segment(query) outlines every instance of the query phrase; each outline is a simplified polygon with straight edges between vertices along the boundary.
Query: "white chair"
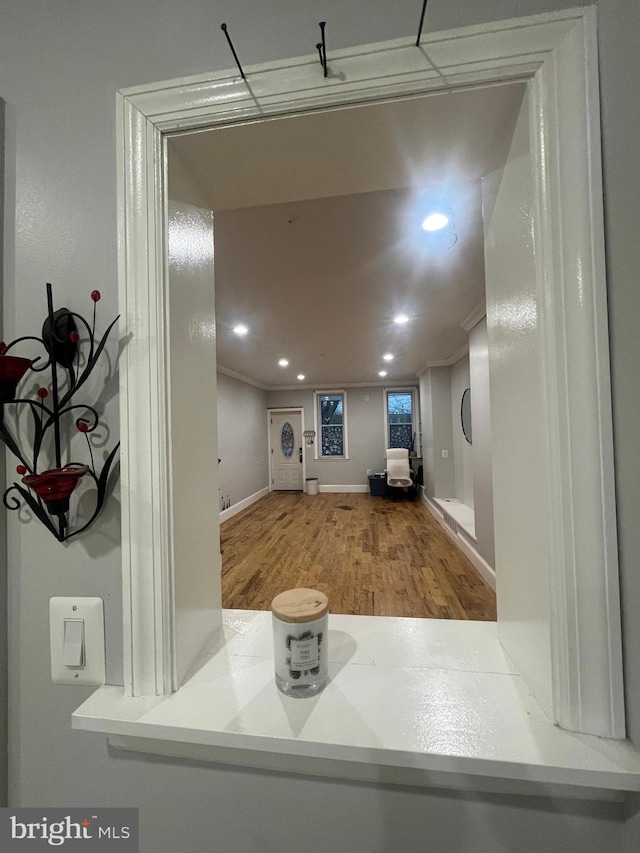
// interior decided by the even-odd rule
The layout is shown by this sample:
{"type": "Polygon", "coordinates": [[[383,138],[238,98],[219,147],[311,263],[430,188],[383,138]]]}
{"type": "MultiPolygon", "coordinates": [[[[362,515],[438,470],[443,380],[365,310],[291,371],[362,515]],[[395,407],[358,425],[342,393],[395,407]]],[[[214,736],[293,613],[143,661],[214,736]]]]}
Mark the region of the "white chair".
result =
{"type": "MultiPolygon", "coordinates": [[[[415,491],[413,471],[411,469],[408,458],[408,450],[405,448],[389,448],[386,450],[387,468],[387,486],[391,489],[395,491],[395,497],[399,497],[405,492],[413,499],[415,491]]],[[[394,496],[392,491],[390,495],[394,496]]]]}

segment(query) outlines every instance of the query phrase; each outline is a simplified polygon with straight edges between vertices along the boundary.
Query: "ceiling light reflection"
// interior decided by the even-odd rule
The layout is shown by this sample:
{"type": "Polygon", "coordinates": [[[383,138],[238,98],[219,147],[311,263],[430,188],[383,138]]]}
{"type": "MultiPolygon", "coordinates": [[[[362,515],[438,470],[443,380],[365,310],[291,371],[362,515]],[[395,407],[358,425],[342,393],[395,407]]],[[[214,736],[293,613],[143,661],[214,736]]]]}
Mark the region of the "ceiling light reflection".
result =
{"type": "Polygon", "coordinates": [[[448,216],[439,212],[434,212],[430,214],[423,220],[422,225],[423,230],[430,232],[438,231],[443,229],[448,225],[450,220],[448,216]]]}

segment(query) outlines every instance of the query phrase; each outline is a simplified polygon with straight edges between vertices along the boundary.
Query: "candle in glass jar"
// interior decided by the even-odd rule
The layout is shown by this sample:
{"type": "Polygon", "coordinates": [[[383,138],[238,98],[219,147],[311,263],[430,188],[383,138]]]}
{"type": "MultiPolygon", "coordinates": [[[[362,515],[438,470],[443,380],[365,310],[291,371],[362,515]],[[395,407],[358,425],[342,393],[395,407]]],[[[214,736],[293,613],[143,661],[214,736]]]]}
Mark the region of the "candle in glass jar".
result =
{"type": "Polygon", "coordinates": [[[304,588],[285,591],[274,598],[271,604],[273,627],[275,677],[278,688],[286,695],[296,697],[308,697],[319,693],[327,683],[328,673],[328,612],[329,604],[327,596],[318,590],[304,588]]]}

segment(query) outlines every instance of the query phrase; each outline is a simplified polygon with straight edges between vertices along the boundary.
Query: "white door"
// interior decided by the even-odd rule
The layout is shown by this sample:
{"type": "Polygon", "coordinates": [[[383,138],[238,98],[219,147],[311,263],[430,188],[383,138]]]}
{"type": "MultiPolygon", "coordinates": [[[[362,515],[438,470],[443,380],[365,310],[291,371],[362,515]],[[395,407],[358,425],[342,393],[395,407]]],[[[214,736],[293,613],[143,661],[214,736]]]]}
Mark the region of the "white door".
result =
{"type": "Polygon", "coordinates": [[[303,486],[302,475],[302,445],[301,412],[278,412],[270,415],[270,435],[272,490],[302,490],[303,486]]]}

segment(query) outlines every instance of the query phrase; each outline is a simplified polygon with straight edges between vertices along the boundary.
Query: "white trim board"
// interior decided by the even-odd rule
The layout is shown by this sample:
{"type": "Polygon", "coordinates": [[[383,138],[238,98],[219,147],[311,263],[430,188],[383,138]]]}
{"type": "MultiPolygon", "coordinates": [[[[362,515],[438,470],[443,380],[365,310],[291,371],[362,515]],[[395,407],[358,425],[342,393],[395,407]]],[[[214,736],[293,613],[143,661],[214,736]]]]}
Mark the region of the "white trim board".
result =
{"type": "Polygon", "coordinates": [[[270,489],[268,485],[267,486],[224,510],[220,511],[220,521],[221,523],[231,518],[258,501],[259,500],[270,493],[270,489]]]}
{"type": "Polygon", "coordinates": [[[369,485],[356,484],[354,485],[319,485],[319,492],[330,493],[364,493],[369,492],[369,485]]]}
{"type": "MultiPolygon", "coordinates": [[[[317,55],[245,68],[251,88],[233,71],[142,85],[117,94],[119,295],[122,333],[133,337],[121,356],[122,514],[124,673],[126,695],[164,694],[178,687],[174,622],[174,573],[189,570],[172,562],[173,531],[171,429],[173,414],[168,379],[168,286],[165,273],[166,135],[194,128],[226,126],[267,117],[502,82],[525,81],[532,97],[530,144],[535,155],[539,229],[535,233],[540,345],[535,355],[542,367],[542,392],[548,406],[539,414],[551,481],[549,547],[549,621],[544,623],[550,639],[549,681],[553,720],[568,729],[619,738],[625,734],[605,277],[595,8],[579,8],[425,35],[419,50],[411,37],[334,52],[330,79],[317,74],[317,55]]],[[[215,470],[211,491],[217,495],[215,470]]]]}
{"type": "Polygon", "coordinates": [[[496,576],[495,571],[478,552],[472,539],[460,526],[455,532],[446,524],[441,506],[425,495],[423,489],[422,500],[424,504],[446,533],[470,561],[483,579],[495,592],[496,588],[496,576]]]}
{"type": "Polygon", "coordinates": [[[274,683],[271,616],[270,612],[223,610],[224,644],[205,653],[203,665],[187,686],[168,697],[124,698],[121,686],[103,686],[82,704],[72,716],[73,728],[116,736],[117,746],[154,753],[313,775],[326,775],[330,767],[337,767],[339,777],[374,782],[508,793],[512,784],[522,794],[603,798],[624,799],[626,792],[640,792],[640,752],[627,743],[564,732],[544,715],[499,644],[495,623],[431,619],[329,615],[329,684],[312,702],[283,696],[274,683]],[[454,714],[443,695],[454,697],[454,714]]]}

